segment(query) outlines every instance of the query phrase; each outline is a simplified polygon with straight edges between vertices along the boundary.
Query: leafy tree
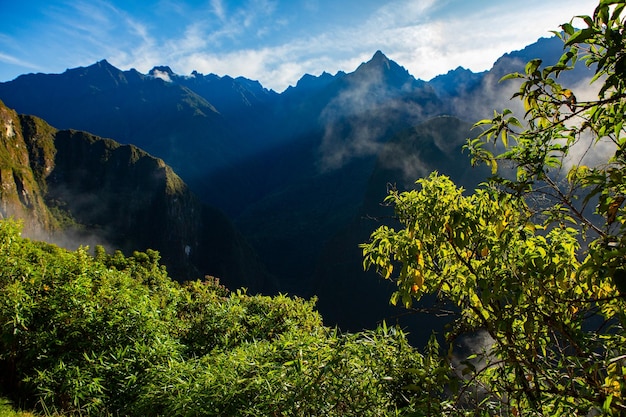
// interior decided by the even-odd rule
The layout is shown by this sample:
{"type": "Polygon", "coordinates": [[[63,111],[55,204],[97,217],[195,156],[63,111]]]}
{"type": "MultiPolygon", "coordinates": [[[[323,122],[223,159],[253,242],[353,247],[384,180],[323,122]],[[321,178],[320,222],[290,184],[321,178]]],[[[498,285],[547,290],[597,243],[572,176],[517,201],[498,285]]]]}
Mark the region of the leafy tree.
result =
{"type": "Polygon", "coordinates": [[[418,181],[419,189],[403,192],[392,190],[385,201],[394,206],[400,225],[399,230],[382,225],[363,246],[365,268],[376,268],[384,277],[397,280],[397,289],[390,301],[408,305],[425,294],[433,294],[458,306],[459,316],[448,336],[453,339],[458,333],[482,329],[491,336],[483,354],[461,366],[464,377],[458,377],[459,388],[447,403],[449,414],[500,413],[507,415],[624,415],[626,411],[626,318],[624,314],[626,287],[626,209],[622,206],[626,198],[626,132],[623,125],[626,112],[626,63],[624,1],[601,0],[592,16],[576,17],[555,34],[564,40],[564,54],[556,64],[544,67],[539,59],[530,61],[523,72],[503,77],[522,81],[515,96],[523,101],[526,113],[520,118],[507,109],[475,124],[482,130],[477,138],[467,141],[473,163],[490,165],[495,176],[469,195],[446,178],[435,173],[418,181]],[[593,69],[597,96],[591,100],[577,100],[571,86],[560,85],[559,76],[581,62],[593,69]]]}

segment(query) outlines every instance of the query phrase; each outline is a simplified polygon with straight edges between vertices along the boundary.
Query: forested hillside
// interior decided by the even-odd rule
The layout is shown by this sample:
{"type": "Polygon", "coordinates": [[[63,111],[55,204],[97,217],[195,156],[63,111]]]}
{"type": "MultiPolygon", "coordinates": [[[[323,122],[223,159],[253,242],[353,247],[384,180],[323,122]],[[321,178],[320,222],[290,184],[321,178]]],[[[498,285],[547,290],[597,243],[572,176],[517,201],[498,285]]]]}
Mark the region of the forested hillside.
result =
{"type": "MultiPolygon", "coordinates": [[[[381,76],[387,88],[367,83],[373,98],[356,112],[336,113],[310,134],[265,150],[282,149],[302,159],[274,158],[266,174],[252,179],[270,193],[246,196],[237,216],[242,227],[252,219],[264,224],[247,226],[247,236],[267,251],[284,246],[285,265],[269,264],[273,270],[302,271],[303,288],[319,294],[331,314],[357,321],[360,312],[378,310],[377,297],[405,312],[419,314],[419,322],[407,322],[408,331],[420,334],[420,343],[410,344],[404,330],[385,322],[351,334],[324,324],[325,317],[316,311],[316,298],[259,295],[223,286],[216,277],[178,282],[161,263],[161,254],[151,249],[126,253],[97,246],[72,250],[23,237],[24,224],[5,218],[0,223],[0,395],[15,405],[47,415],[142,416],[434,416],[620,416],[626,414],[626,166],[626,36],[625,1],[600,0],[592,15],[576,17],[554,34],[564,48],[555,59],[530,58],[524,65],[496,66],[516,70],[501,77],[503,91],[513,91],[512,109],[500,107],[472,125],[453,115],[410,119],[405,103],[437,110],[442,94],[478,98],[490,73],[478,78],[456,70],[446,76],[465,81],[467,88],[453,88],[441,77],[434,86],[414,80],[380,53],[354,73],[308,80],[300,88],[321,87],[290,115],[314,109],[324,113],[322,104],[344,102],[348,85],[381,76]],[[398,128],[388,125],[362,142],[353,127],[385,119],[375,111],[382,108],[398,128]],[[593,74],[590,86],[578,84],[580,67],[593,74]],[[295,227],[273,237],[269,231],[283,222],[295,227]],[[358,257],[369,276],[355,273],[351,262],[358,257]],[[293,243],[314,242],[320,246],[305,249],[293,243]],[[296,208],[306,214],[302,219],[288,210],[296,208]],[[336,195],[325,187],[331,184],[341,191],[336,195]],[[467,164],[453,155],[464,151],[467,164]]],[[[98,189],[121,196],[106,211],[118,215],[111,223],[123,229],[126,216],[136,220],[158,211],[158,205],[134,214],[143,204],[116,207],[142,190],[163,187],[169,206],[195,199],[167,166],[139,149],[72,130],[58,131],[40,120],[0,106],[0,170],[3,204],[51,229],[84,224],[66,215],[79,212],[84,219],[99,219],[78,200],[61,200],[58,183],[74,191],[98,189]],[[147,180],[138,172],[144,163],[162,174],[147,180]]],[[[470,101],[457,101],[447,110],[468,108],[470,101]]]]}
{"type": "Polygon", "coordinates": [[[55,129],[37,117],[17,114],[0,102],[0,178],[3,184],[0,199],[0,218],[13,217],[23,219],[25,236],[51,241],[65,247],[76,248],[81,245],[102,245],[111,250],[118,249],[129,255],[135,250],[155,249],[159,251],[170,272],[181,281],[198,278],[208,274],[224,276],[233,287],[245,286],[255,290],[271,288],[263,268],[252,250],[235,230],[231,222],[219,211],[202,203],[168,165],[133,145],[124,145],[80,131],[55,129]]]}

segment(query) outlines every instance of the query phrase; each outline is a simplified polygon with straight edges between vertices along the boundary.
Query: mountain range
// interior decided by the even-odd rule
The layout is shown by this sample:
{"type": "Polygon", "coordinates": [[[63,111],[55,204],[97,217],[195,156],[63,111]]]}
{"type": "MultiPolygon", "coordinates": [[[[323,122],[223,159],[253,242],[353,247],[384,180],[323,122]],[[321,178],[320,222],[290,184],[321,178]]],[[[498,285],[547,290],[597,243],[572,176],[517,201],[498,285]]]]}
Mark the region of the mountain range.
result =
{"type": "MultiPolygon", "coordinates": [[[[219,275],[229,287],[246,286],[251,292],[284,293],[319,297],[319,308],[327,322],[354,331],[399,313],[388,306],[389,283],[362,271],[359,243],[365,241],[383,218],[393,222],[389,208],[381,206],[388,184],[403,189],[411,186],[416,179],[435,169],[471,189],[489,174],[471,167],[461,149],[467,137],[477,136],[471,129],[473,122],[492,115],[494,109],[519,106],[509,99],[517,87],[497,81],[508,72],[521,71],[528,60],[536,58],[555,63],[563,52],[562,42],[556,38],[542,38],[527,48],[502,56],[489,71],[474,73],[461,67],[427,81],[420,80],[379,51],[352,72],[303,76],[296,85],[277,93],[248,78],[199,74],[177,75],[167,66],[154,67],[148,74],[118,69],[105,61],[55,74],[26,74],[0,85],[0,99],[8,106],[3,111],[37,116],[13,116],[13,126],[24,126],[27,119],[46,127],[59,159],[49,166],[31,166],[34,175],[46,190],[36,203],[66,214],[78,223],[101,230],[112,247],[128,250],[153,246],[184,280],[194,273],[219,275]],[[193,246],[189,266],[182,254],[187,246],[193,246]],[[85,192],[106,203],[95,205],[84,197],[85,192]],[[170,189],[162,183],[180,186],[170,189]],[[214,267],[222,259],[222,269],[214,267]],[[184,242],[203,242],[195,246],[184,242]]],[[[588,78],[591,71],[581,66],[565,75],[561,81],[572,88],[588,78]]],[[[4,216],[12,203],[5,192],[1,199],[4,216]]],[[[45,226],[54,222],[41,214],[37,221],[45,226]]]]}

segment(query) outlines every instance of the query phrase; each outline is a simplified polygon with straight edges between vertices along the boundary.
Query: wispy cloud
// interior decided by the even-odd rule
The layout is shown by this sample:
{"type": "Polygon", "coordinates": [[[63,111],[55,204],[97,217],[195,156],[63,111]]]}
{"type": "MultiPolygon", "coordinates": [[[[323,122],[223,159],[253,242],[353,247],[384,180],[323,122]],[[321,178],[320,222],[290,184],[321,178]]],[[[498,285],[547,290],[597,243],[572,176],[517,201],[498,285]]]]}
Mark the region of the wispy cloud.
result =
{"type": "Polygon", "coordinates": [[[16,65],[21,67],[28,68],[34,70],[41,70],[42,68],[35,64],[25,61],[13,56],[0,52],[0,62],[3,62],[7,64],[16,65]]]}
{"type": "Polygon", "coordinates": [[[31,63],[24,68],[37,67],[38,52],[45,60],[67,67],[89,64],[104,58],[123,69],[134,68],[145,73],[155,65],[168,65],[178,73],[187,74],[194,70],[236,76],[241,75],[258,80],[267,87],[280,91],[296,82],[305,73],[318,74],[324,71],[352,70],[379,49],[406,68],[417,78],[428,79],[461,65],[476,71],[487,69],[502,53],[524,47],[576,14],[592,12],[595,0],[561,0],[552,2],[527,0],[521,5],[511,0],[493,3],[452,0],[394,0],[381,3],[367,0],[360,1],[357,18],[354,6],[322,0],[305,0],[301,3],[281,3],[277,0],[249,0],[238,2],[211,0],[198,4],[162,0],[147,6],[113,0],[60,0],[43,7],[41,11],[47,18],[36,27],[44,36],[31,37],[32,48],[26,45],[0,51],[6,57],[12,57],[14,63],[31,63]]]}
{"type": "Polygon", "coordinates": [[[220,20],[225,21],[226,19],[226,12],[222,0],[211,0],[211,5],[212,9],[215,14],[220,20]]]}
{"type": "Polygon", "coordinates": [[[574,1],[566,5],[532,1],[524,7],[516,7],[510,10],[492,6],[466,11],[462,14],[449,13],[437,19],[419,25],[391,28],[384,33],[387,39],[396,40],[389,43],[389,55],[401,60],[416,75],[425,79],[429,79],[459,65],[477,71],[489,69],[492,63],[506,51],[520,49],[539,38],[551,36],[549,30],[558,30],[560,25],[576,14],[593,12],[592,1],[574,1]],[[407,48],[403,40],[409,40],[417,46],[412,50],[407,48]]]}

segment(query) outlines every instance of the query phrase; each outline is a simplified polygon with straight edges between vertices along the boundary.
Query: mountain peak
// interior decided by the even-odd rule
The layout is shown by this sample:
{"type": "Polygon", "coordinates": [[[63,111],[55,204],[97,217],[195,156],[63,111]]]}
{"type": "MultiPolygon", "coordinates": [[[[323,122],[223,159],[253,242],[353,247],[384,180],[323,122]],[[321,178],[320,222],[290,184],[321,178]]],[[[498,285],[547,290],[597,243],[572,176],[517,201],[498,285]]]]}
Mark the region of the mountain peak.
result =
{"type": "Polygon", "coordinates": [[[352,73],[351,77],[373,79],[372,77],[381,77],[384,82],[397,88],[403,88],[407,86],[412,85],[416,82],[415,78],[403,67],[387,57],[382,51],[378,50],[369,61],[363,63],[352,73]]]}
{"type": "Polygon", "coordinates": [[[365,65],[369,67],[376,68],[381,68],[384,70],[390,70],[393,63],[397,68],[402,68],[394,62],[389,59],[381,50],[377,50],[370,60],[362,65],[363,66],[365,65]]]}
{"type": "Polygon", "coordinates": [[[174,73],[169,66],[155,66],[150,70],[149,74],[152,75],[156,72],[159,72],[166,73],[170,75],[174,75],[174,73]]]}
{"type": "Polygon", "coordinates": [[[164,80],[162,81],[170,82],[172,81],[172,77],[174,77],[175,73],[173,72],[169,66],[155,66],[149,71],[149,75],[155,78],[158,78],[164,80]]]}
{"type": "Polygon", "coordinates": [[[93,64],[85,67],[79,67],[71,69],[67,69],[63,74],[66,78],[67,82],[78,82],[85,81],[89,78],[93,84],[96,79],[95,84],[101,85],[108,84],[114,85],[124,79],[123,71],[110,64],[105,58],[93,64]]]}
{"type": "Polygon", "coordinates": [[[389,60],[388,58],[381,50],[377,50],[373,56],[370,62],[374,61],[375,62],[379,61],[384,62],[386,61],[387,63],[389,60]]]}
{"type": "Polygon", "coordinates": [[[440,95],[447,96],[459,95],[459,94],[470,91],[478,86],[482,80],[486,72],[475,73],[461,66],[459,66],[453,70],[449,70],[446,74],[439,75],[431,79],[429,83],[440,95]]]}
{"type": "Polygon", "coordinates": [[[357,69],[357,71],[366,69],[365,70],[369,71],[374,70],[382,70],[385,72],[389,72],[396,73],[408,76],[410,75],[406,69],[387,57],[381,50],[377,50],[371,59],[367,62],[362,63],[357,69]]]}
{"type": "Polygon", "coordinates": [[[95,63],[86,67],[80,67],[72,69],[68,69],[66,72],[71,72],[77,70],[104,70],[110,73],[113,72],[121,72],[121,70],[120,70],[111,64],[105,59],[101,59],[103,60],[98,61],[95,63]]]}
{"type": "Polygon", "coordinates": [[[308,73],[303,75],[298,81],[295,88],[302,90],[306,90],[313,89],[317,87],[321,87],[331,82],[335,77],[328,73],[324,71],[321,75],[317,76],[312,75],[308,73]]]}

